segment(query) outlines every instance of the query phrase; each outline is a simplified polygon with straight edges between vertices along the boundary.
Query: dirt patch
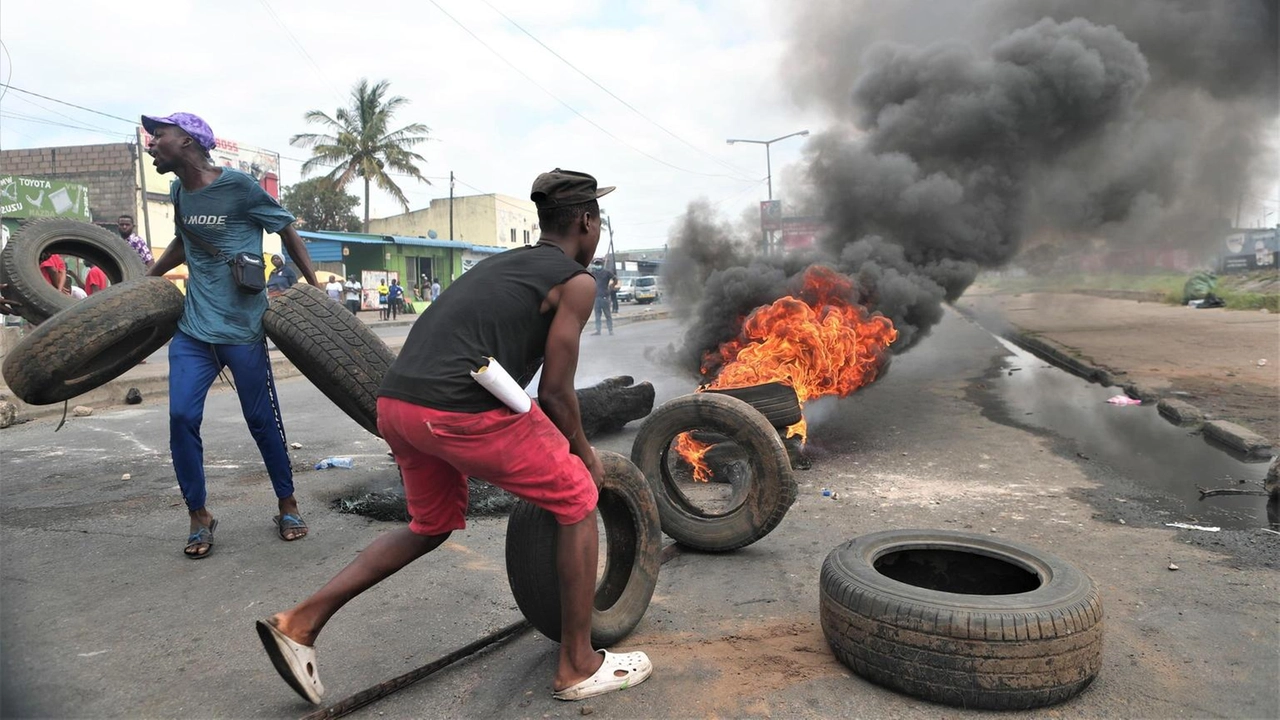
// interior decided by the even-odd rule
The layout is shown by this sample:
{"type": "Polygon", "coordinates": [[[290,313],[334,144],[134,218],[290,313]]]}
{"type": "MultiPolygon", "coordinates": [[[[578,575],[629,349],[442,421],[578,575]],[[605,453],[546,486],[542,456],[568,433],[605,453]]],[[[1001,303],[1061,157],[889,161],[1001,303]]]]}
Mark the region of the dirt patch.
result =
{"type": "MultiPolygon", "coordinates": [[[[698,698],[706,710],[705,717],[735,716],[751,712],[761,696],[821,678],[849,675],[849,671],[834,658],[816,619],[809,617],[794,617],[755,622],[737,619],[716,634],[705,633],[700,636],[687,634],[646,636],[644,648],[650,655],[663,658],[663,679],[665,690],[673,697],[698,698]]],[[[691,714],[697,713],[690,705],[691,714]]]]}

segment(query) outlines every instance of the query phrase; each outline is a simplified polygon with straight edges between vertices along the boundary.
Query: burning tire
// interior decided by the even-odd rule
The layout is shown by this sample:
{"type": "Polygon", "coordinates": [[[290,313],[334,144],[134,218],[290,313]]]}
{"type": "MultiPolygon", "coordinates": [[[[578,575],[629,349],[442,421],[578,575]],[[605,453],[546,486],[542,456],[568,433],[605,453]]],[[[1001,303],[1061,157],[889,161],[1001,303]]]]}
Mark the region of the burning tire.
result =
{"type": "Polygon", "coordinates": [[[823,631],[837,658],[860,676],[903,693],[950,705],[999,710],[1027,709],[1061,702],[1076,695],[1091,683],[1101,667],[1103,616],[1100,598],[1090,577],[1065,561],[1017,543],[978,535],[944,531],[895,530],[861,536],[832,550],[822,565],[820,587],[820,614],[823,631]]]}
{"type": "Polygon", "coordinates": [[[10,388],[25,402],[36,405],[57,403],[90,391],[118,377],[166,343],[173,335],[183,311],[184,296],[169,280],[148,277],[114,285],[67,308],[34,329],[5,357],[2,374],[10,388]]]}
{"type": "Polygon", "coordinates": [[[776,428],[785,428],[800,422],[803,418],[802,410],[795,389],[778,381],[745,387],[717,389],[709,389],[704,392],[727,395],[745,401],[759,412],[776,428]]]}
{"type": "Polygon", "coordinates": [[[322,289],[299,282],[271,301],[262,321],[268,337],[303,374],[341,409],[368,431],[377,435],[377,390],[395,357],[386,344],[361,321],[327,296],[322,289]]]}
{"type": "Polygon", "coordinates": [[[797,490],[785,448],[776,431],[762,415],[742,400],[722,394],[695,393],[673,399],[657,409],[643,423],[633,444],[632,459],[644,474],[653,489],[664,533],[686,546],[705,551],[727,551],[746,546],[764,537],[778,525],[796,498],[797,490]],[[672,442],[688,431],[706,431],[724,436],[744,450],[748,472],[742,480],[726,484],[692,483],[693,487],[732,487],[727,508],[714,512],[693,500],[685,491],[691,484],[681,482],[673,470],[672,442]]]}
{"type": "Polygon", "coordinates": [[[112,285],[144,277],[147,270],[136,252],[120,237],[93,224],[60,218],[30,221],[18,231],[0,254],[0,283],[9,284],[8,295],[23,304],[17,310],[30,324],[38,324],[59,312],[76,304],[76,300],[54,288],[44,276],[39,267],[41,254],[47,251],[55,254],[79,257],[100,267],[112,285]]]}
{"type": "MultiPolygon", "coordinates": [[[[592,622],[592,642],[595,647],[609,647],[629,634],[642,619],[655,589],[660,565],[662,533],[652,492],[644,477],[632,463],[617,453],[597,451],[606,471],[600,490],[598,508],[607,544],[604,570],[596,589],[592,622]]],[[[552,514],[521,500],[510,514],[506,542],[506,560],[509,584],[521,612],[539,632],[558,643],[561,633],[561,615],[556,557],[557,522],[552,514]]]]}

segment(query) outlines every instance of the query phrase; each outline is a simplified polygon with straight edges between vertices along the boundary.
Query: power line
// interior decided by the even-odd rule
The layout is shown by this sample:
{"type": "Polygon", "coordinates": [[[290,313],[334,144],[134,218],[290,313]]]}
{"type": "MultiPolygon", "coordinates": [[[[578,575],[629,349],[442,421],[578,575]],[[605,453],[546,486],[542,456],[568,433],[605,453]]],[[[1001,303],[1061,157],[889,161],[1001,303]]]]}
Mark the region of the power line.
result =
{"type": "Polygon", "coordinates": [[[3,99],[4,95],[7,94],[10,81],[11,83],[13,72],[13,62],[12,57],[8,49],[6,44],[0,41],[0,48],[8,60],[9,68],[9,72],[4,82],[5,89],[0,92],[0,99],[3,99]]]}
{"type": "Polygon", "coordinates": [[[113,134],[122,134],[97,125],[92,125],[80,119],[47,107],[25,97],[17,97],[15,98],[35,107],[84,126],[88,129],[94,129],[113,134]]]}
{"type": "Polygon", "coordinates": [[[0,113],[0,117],[6,118],[19,121],[62,127],[95,133],[117,138],[122,137],[127,137],[128,133],[118,132],[114,132],[103,129],[55,121],[28,115],[6,111],[0,113]]]}
{"type": "Polygon", "coordinates": [[[329,88],[339,100],[344,99],[342,95],[335,87],[321,69],[318,64],[271,6],[267,0],[260,0],[261,5],[286,34],[293,44],[309,62],[320,78],[329,88]]]}
{"type": "Polygon", "coordinates": [[[3,86],[8,89],[21,93],[51,101],[63,105],[71,107],[98,115],[128,123],[132,126],[138,125],[139,121],[129,119],[96,110],[62,100],[23,89],[6,83],[3,86]]]}
{"type": "Polygon", "coordinates": [[[531,84],[542,91],[579,117],[613,140],[639,154],[667,167],[686,173],[708,177],[718,177],[731,179],[741,182],[747,182],[740,178],[722,174],[704,173],[688,169],[672,164],[638,148],[615,135],[540,84],[515,64],[502,55],[448,12],[435,0],[429,0],[438,10],[484,47],[523,77],[531,84]]]}
{"type": "Polygon", "coordinates": [[[723,160],[691,143],[643,113],[631,104],[611,91],[558,53],[515,21],[493,5],[487,0],[482,0],[489,8],[509,22],[513,26],[547,51],[601,90],[640,117],[681,143],[727,168],[744,176],[750,173],[723,160]]]}

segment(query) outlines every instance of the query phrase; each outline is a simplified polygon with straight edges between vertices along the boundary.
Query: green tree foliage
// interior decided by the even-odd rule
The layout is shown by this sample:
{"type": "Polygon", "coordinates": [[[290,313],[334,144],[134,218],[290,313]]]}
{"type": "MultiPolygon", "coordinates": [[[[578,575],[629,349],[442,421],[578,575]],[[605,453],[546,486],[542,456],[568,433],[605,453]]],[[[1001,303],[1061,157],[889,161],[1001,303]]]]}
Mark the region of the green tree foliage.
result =
{"type": "Polygon", "coordinates": [[[338,231],[357,232],[362,228],[361,219],[352,211],[359,203],[359,198],[333,185],[327,178],[319,177],[306,180],[284,188],[281,200],[284,207],[297,217],[302,229],[314,231],[338,231]]]}
{"type": "Polygon", "coordinates": [[[395,130],[390,130],[393,115],[410,101],[400,96],[386,97],[390,81],[383,80],[371,86],[366,78],[361,80],[352,89],[350,106],[337,109],[332,116],[321,110],[309,110],[303,117],[309,123],[322,125],[326,132],[298,134],[291,138],[290,144],[311,149],[312,157],[303,164],[302,171],[304,176],[319,168],[333,168],[326,177],[335,187],[344,188],[354,177],[362,178],[364,188],[364,231],[368,230],[370,185],[375,185],[389,194],[407,211],[409,202],[391,175],[396,174],[407,176],[429,184],[416,165],[426,160],[412,149],[426,140],[430,128],[420,123],[414,123],[395,130]]]}

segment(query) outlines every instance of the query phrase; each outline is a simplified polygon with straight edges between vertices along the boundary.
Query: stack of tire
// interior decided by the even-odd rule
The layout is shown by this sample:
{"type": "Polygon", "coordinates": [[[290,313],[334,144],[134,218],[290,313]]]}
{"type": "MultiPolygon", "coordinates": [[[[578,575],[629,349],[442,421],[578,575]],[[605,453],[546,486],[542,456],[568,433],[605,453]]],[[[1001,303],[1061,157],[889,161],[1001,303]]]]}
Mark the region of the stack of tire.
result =
{"type": "Polygon", "coordinates": [[[3,375],[9,387],[20,399],[31,404],[49,404],[64,401],[110,382],[166,343],[173,336],[182,312],[183,294],[167,280],[145,277],[146,269],[135,251],[116,235],[91,224],[64,219],[46,219],[29,222],[19,230],[0,253],[0,283],[6,284],[6,296],[20,303],[18,313],[36,327],[4,358],[3,375]],[[79,257],[99,267],[112,285],[80,302],[57,290],[45,279],[40,267],[40,257],[45,253],[79,257]]]}

